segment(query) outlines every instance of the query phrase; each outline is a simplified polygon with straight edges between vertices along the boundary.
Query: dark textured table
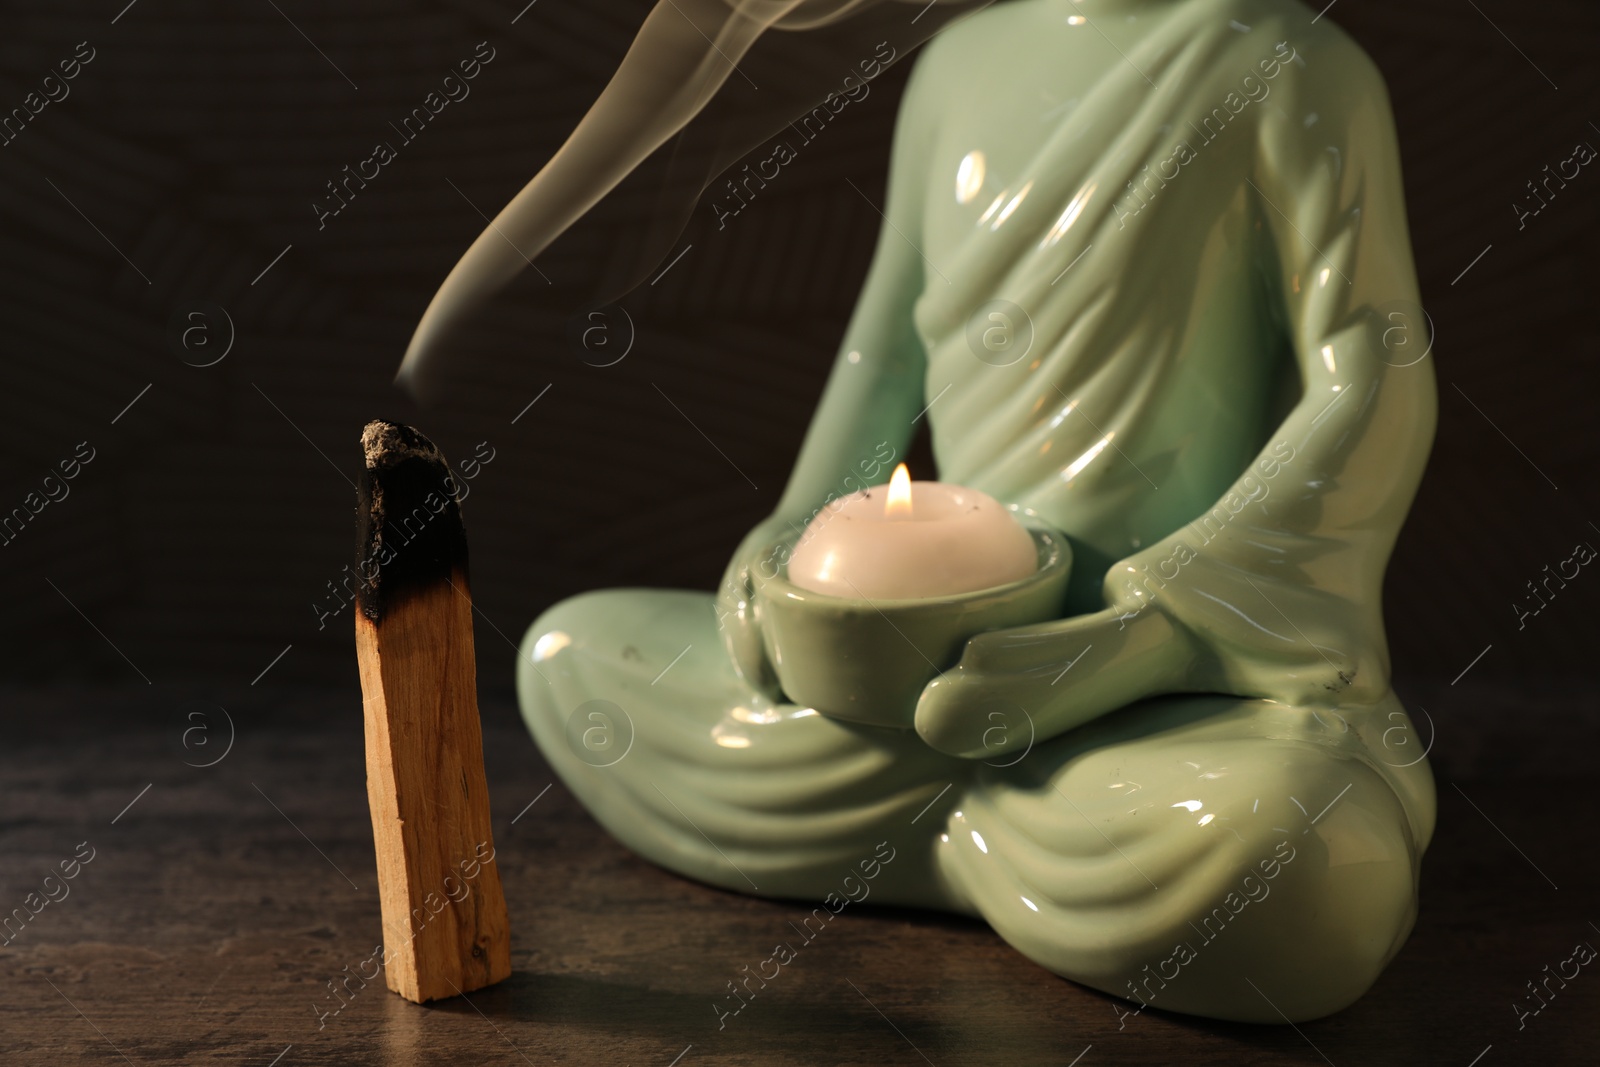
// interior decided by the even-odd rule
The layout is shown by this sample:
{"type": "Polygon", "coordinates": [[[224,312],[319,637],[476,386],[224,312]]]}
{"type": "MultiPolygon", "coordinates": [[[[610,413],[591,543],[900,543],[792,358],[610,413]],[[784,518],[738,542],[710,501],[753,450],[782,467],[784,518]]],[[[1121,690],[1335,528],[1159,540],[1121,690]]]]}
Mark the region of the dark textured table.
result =
{"type": "Polygon", "coordinates": [[[355,680],[344,690],[189,692],[152,688],[12,690],[0,694],[5,710],[0,818],[0,906],[19,909],[61,863],[92,854],[70,881],[48,883],[54,896],[0,951],[0,1063],[7,1064],[608,1064],[1172,1064],[1499,1065],[1596,1063],[1600,976],[1586,966],[1520,1027],[1513,1004],[1584,941],[1600,945],[1594,792],[1592,699],[1558,691],[1501,693],[1414,684],[1408,695],[1438,723],[1439,831],[1425,862],[1421,915],[1411,940],[1374,989],[1347,1012],[1297,1028],[1221,1024],[1150,1011],[1119,1024],[1116,1000],[1049,975],[974,922],[869,905],[844,911],[738,1015],[719,1028],[715,1005],[745,965],[755,966],[808,907],[741,897],[691,883],[633,857],[601,830],[552,776],[505,698],[483,701],[497,850],[512,916],[514,976],[503,985],[421,1008],[386,992],[379,978],[335,1003],[327,984],[361,969],[381,937],[355,680]]]}

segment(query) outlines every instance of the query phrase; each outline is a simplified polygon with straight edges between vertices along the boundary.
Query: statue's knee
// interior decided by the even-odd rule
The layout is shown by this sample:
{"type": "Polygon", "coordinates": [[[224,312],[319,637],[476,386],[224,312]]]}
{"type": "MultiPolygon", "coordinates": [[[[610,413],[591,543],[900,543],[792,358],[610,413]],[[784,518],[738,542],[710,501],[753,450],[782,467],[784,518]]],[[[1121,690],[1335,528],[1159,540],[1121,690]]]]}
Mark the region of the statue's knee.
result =
{"type": "Polygon", "coordinates": [[[628,602],[637,596],[636,591],[624,589],[602,589],[584,592],[561,600],[547,608],[536,618],[528,632],[528,640],[535,641],[546,634],[565,635],[568,640],[556,642],[564,648],[581,636],[587,635],[595,624],[626,609],[628,602]]]}
{"type": "Polygon", "coordinates": [[[1165,1006],[1246,1021],[1280,1022],[1284,1016],[1296,1021],[1328,1015],[1350,1004],[1370,987],[1409,933],[1415,918],[1418,857],[1406,815],[1389,784],[1369,768],[1352,760],[1332,762],[1318,753],[1310,766],[1293,759],[1283,769],[1297,779],[1312,775],[1325,797],[1306,787],[1306,813],[1297,820],[1253,825],[1239,853],[1245,862],[1231,880],[1217,888],[1218,901],[1195,920],[1197,968],[1192,980],[1176,983],[1165,1006]]]}
{"type": "Polygon", "coordinates": [[[560,601],[544,610],[528,628],[518,649],[516,669],[517,686],[525,705],[548,695],[552,679],[566,673],[566,659],[588,645],[597,619],[615,600],[614,590],[603,590],[583,593],[560,601]]]}
{"type": "Polygon", "coordinates": [[[549,607],[538,616],[526,632],[519,650],[519,675],[549,669],[577,651],[595,651],[597,637],[604,635],[608,637],[616,632],[619,621],[637,613],[629,610],[630,602],[637,594],[629,590],[605,589],[586,592],[562,600],[549,607]]]}

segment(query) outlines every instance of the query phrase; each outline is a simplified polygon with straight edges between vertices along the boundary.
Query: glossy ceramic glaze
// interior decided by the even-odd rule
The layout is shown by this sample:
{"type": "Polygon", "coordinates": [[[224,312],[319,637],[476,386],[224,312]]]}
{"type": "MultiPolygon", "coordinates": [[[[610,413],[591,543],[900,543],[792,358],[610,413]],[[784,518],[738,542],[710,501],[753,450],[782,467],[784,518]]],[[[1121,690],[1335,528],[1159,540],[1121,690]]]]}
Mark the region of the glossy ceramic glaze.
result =
{"type": "MultiPolygon", "coordinates": [[[[923,686],[957,661],[966,641],[975,635],[1059,618],[1071,565],[1070,551],[1060,534],[1024,517],[1038,562],[1032,574],[1001,586],[959,595],[889,600],[838,597],[798,587],[783,574],[755,578],[754,617],[784,697],[838,719],[910,730],[923,686]]],[[[771,547],[764,558],[773,558],[786,544],[771,547]]]]}
{"type": "Polygon", "coordinates": [[[1436,805],[1424,744],[1391,688],[1380,601],[1382,575],[1432,442],[1436,395],[1406,230],[1397,151],[1384,87],[1370,60],[1324,16],[1281,0],[1012,0],[954,24],[922,52],[901,109],[879,250],[780,507],[739,546],[718,596],[643,590],[589,594],[553,607],[530,629],[518,673],[525,718],[556,770],[610,832],[655,862],[718,886],[819,903],[884,840],[898,851],[875,884],[874,900],[974,913],[1043,967],[1119,996],[1111,1011],[1159,1008],[1273,1024],[1336,1012],[1368,988],[1408,934],[1436,805]],[[751,572],[766,547],[798,527],[882,440],[902,450],[925,409],[941,480],[974,486],[1065,531],[1075,560],[1061,618],[979,635],[920,695],[911,732],[838,721],[781,698],[751,572]],[[596,711],[629,738],[623,755],[601,767],[568,724],[596,711]]]}

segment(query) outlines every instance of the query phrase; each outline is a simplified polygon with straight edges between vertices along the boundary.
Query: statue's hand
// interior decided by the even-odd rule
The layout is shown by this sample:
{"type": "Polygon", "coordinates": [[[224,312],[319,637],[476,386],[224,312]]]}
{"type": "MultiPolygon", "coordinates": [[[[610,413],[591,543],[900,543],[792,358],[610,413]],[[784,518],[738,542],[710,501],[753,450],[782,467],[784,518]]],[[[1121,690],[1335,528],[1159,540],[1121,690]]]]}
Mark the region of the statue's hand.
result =
{"type": "Polygon", "coordinates": [[[716,604],[719,633],[737,671],[748,684],[776,699],[781,690],[774,671],[766,654],[754,608],[754,588],[763,571],[770,577],[776,561],[768,560],[765,553],[789,526],[775,515],[759,524],[741,541],[728,566],[718,589],[716,604]]]}
{"type": "Polygon", "coordinates": [[[1218,539],[1194,550],[1182,532],[1111,567],[1104,586],[1108,608],[1096,613],[978,635],[969,641],[957,666],[929,682],[919,701],[914,722],[918,733],[935,749],[968,758],[1005,759],[1026,739],[1043,740],[1143,698],[1173,692],[1225,693],[1301,705],[1364,703],[1380,698],[1388,687],[1388,662],[1376,613],[1377,595],[1346,597],[1315,585],[1304,564],[1315,550],[1302,542],[1263,565],[1260,541],[1218,539]]]}

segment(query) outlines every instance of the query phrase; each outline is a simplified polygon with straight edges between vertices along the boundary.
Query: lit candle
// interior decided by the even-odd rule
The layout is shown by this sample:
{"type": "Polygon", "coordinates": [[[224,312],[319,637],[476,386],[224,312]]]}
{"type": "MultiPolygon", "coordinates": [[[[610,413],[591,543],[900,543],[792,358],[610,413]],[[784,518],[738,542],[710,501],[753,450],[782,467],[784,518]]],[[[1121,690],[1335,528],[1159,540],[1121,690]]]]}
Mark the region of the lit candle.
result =
{"type": "Polygon", "coordinates": [[[896,600],[950,596],[1002,586],[1036,573],[1039,553],[1032,536],[1003,505],[983,492],[964,486],[935,482],[913,482],[904,463],[897,467],[887,488],[875,487],[838,499],[811,521],[790,557],[787,577],[795,587],[845,598],[896,600]]]}

